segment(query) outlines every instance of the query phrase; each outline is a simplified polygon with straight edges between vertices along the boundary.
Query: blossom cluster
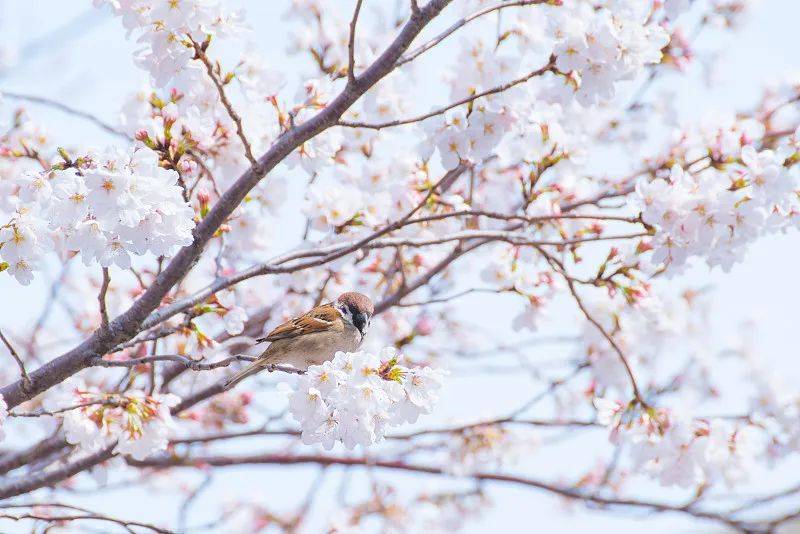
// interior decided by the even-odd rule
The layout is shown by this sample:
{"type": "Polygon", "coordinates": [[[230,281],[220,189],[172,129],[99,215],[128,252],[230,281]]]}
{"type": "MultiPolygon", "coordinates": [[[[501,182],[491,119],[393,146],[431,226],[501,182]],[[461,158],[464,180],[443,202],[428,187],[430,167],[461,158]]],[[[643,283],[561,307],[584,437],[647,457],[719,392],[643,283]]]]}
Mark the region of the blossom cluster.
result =
{"type": "Polygon", "coordinates": [[[562,72],[575,74],[576,97],[582,105],[591,105],[614,98],[616,82],[635,76],[644,65],[660,63],[663,48],[670,42],[669,34],[655,21],[647,22],[651,17],[651,6],[649,2],[616,2],[613,8],[598,10],[589,2],[575,2],[555,10],[551,25],[551,31],[556,40],[554,52],[556,59],[556,67],[562,72]]]}
{"type": "Polygon", "coordinates": [[[49,395],[44,402],[45,408],[55,412],[62,420],[66,440],[88,453],[95,452],[116,442],[114,452],[142,460],[153,453],[165,450],[174,425],[170,409],[179,402],[180,398],[172,394],[160,394],[150,395],[138,390],[130,390],[123,393],[106,393],[93,388],[66,384],[62,391],[49,395]],[[72,407],[77,408],[60,411],[72,407]]]}
{"type": "Polygon", "coordinates": [[[238,13],[224,11],[217,0],[143,1],[94,0],[96,8],[107,4],[117,16],[121,17],[125,30],[138,34],[138,42],[144,46],[137,54],[136,63],[149,72],[156,86],[163,87],[187,65],[195,57],[194,43],[201,43],[214,37],[229,34],[239,26],[238,13]]]}
{"type": "Polygon", "coordinates": [[[668,179],[642,180],[637,183],[633,204],[641,210],[642,221],[656,229],[651,260],[656,265],[664,265],[678,271],[692,255],[704,257],[709,266],[720,266],[726,271],[742,258],[746,246],[765,233],[787,228],[794,223],[798,208],[797,191],[800,186],[796,165],[798,151],[793,145],[776,150],[767,149],[758,151],[751,145],[745,145],[735,161],[725,166],[723,171],[708,169],[692,174],[678,165],[673,166],[668,179]]]}
{"type": "Polygon", "coordinates": [[[191,231],[194,226],[194,212],[183,198],[177,172],[160,167],[157,153],[147,148],[140,147],[127,152],[111,150],[101,155],[87,156],[64,168],[57,166],[42,172],[27,172],[18,177],[17,208],[11,219],[0,231],[0,257],[6,262],[8,271],[22,284],[29,284],[43,254],[55,248],[79,252],[87,267],[95,260],[104,267],[115,265],[125,269],[131,267],[131,254],[143,255],[149,252],[156,256],[170,256],[179,248],[191,243],[191,231]]]}
{"type": "Polygon", "coordinates": [[[453,112],[446,117],[427,121],[422,126],[432,130],[425,141],[420,146],[420,152],[423,159],[428,159],[434,147],[438,150],[443,167],[448,170],[454,169],[462,162],[478,162],[490,155],[492,151],[501,140],[508,129],[512,120],[508,114],[481,109],[475,110],[466,117],[462,111],[453,112]]]}
{"type": "Polygon", "coordinates": [[[303,443],[308,444],[320,443],[329,450],[339,441],[352,450],[356,445],[368,446],[381,440],[388,426],[415,422],[421,414],[429,414],[438,399],[436,392],[442,386],[443,372],[429,367],[408,368],[397,364],[398,356],[394,348],[386,348],[376,355],[365,352],[348,353],[338,352],[332,360],[309,368],[299,379],[290,396],[289,407],[291,414],[301,425],[303,443]]]}
{"type": "Polygon", "coordinates": [[[594,403],[598,411],[598,422],[611,428],[611,442],[628,447],[635,468],[657,479],[663,486],[697,487],[701,485],[723,481],[730,485],[744,481],[763,450],[763,444],[754,426],[717,418],[706,420],[693,419],[674,411],[635,408],[602,398],[595,398],[594,403]]]}
{"type": "MultiPolygon", "coordinates": [[[[656,376],[669,374],[677,371],[667,356],[679,349],[693,358],[707,340],[702,325],[706,323],[706,302],[694,291],[688,290],[678,297],[651,291],[638,296],[634,302],[622,304],[609,299],[586,303],[590,315],[595,318],[623,352],[637,375],[646,370],[656,376]]],[[[600,330],[592,323],[585,321],[581,331],[580,343],[575,350],[575,357],[588,361],[594,383],[594,389],[606,395],[610,389],[623,396],[627,394],[629,386],[629,378],[618,354],[600,330]]],[[[695,361],[690,372],[683,372],[683,384],[687,389],[691,386],[703,387],[702,374],[706,362],[695,361]]]]}

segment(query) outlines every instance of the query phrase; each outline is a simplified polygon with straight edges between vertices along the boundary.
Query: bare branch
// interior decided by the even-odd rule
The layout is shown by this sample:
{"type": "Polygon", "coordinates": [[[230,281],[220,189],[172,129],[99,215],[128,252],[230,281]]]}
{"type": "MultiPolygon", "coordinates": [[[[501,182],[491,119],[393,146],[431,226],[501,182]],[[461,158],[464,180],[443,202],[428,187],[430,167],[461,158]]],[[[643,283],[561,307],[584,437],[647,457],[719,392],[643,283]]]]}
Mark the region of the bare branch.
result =
{"type": "Polygon", "coordinates": [[[111,400],[96,400],[98,401],[93,401],[70,406],[50,411],[44,409],[31,412],[9,412],[8,417],[21,417],[28,418],[46,416],[54,416],[69,411],[95,405],[102,405],[117,406],[120,404],[111,400]]]}
{"type": "Polygon", "coordinates": [[[6,98],[15,100],[26,101],[50,107],[71,115],[85,119],[91,122],[108,133],[133,142],[133,137],[101,120],[97,117],[89,113],[82,111],[76,109],[54,100],[43,97],[10,92],[3,90],[0,94],[6,98]]]}
{"type": "Polygon", "coordinates": [[[188,273],[220,226],[261,179],[296,148],[336,123],[352,104],[393,69],[395,63],[427,24],[441,12],[452,0],[431,0],[405,23],[394,40],[374,62],[359,76],[355,84],[346,87],[323,109],[310,119],[284,133],[259,160],[243,173],[224,194],[193,231],[193,242],[178,252],[150,286],[134,303],[130,308],[111,322],[108,329],[96,331],[77,347],[53,359],[32,373],[33,391],[25,391],[21,381],[3,387],[0,391],[9,406],[13,407],[73,375],[86,367],[89,361],[137,335],[148,315],[160,305],[164,296],[188,273]]]}
{"type": "Polygon", "coordinates": [[[648,404],[641,394],[634,374],[626,356],[616,341],[596,319],[590,314],[576,290],[574,281],[562,271],[562,274],[568,286],[569,290],[581,311],[588,321],[598,329],[603,336],[609,343],[617,354],[627,373],[630,381],[635,399],[643,407],[648,407],[648,404]]]}
{"type": "Polygon", "coordinates": [[[67,444],[59,432],[54,435],[45,439],[30,447],[20,451],[10,452],[0,457],[0,474],[4,474],[20,467],[57,452],[65,448],[67,444]]]}
{"type": "Polygon", "coordinates": [[[0,509],[13,509],[28,508],[40,510],[35,513],[30,512],[13,514],[9,513],[0,513],[0,519],[8,519],[16,521],[25,520],[36,520],[51,523],[59,523],[69,521],[91,520],[108,522],[116,524],[135,534],[135,532],[131,527],[144,528],[162,534],[172,534],[172,531],[150,524],[116,518],[71,505],[56,503],[30,503],[28,504],[0,504],[0,509]],[[81,512],[78,514],[64,515],[45,513],[40,509],[45,508],[55,508],[67,510],[74,512],[81,512]]]}
{"type": "Polygon", "coordinates": [[[350,24],[350,29],[348,47],[348,69],[347,73],[348,79],[348,84],[352,84],[355,83],[355,39],[357,23],[363,0],[357,0],[353,15],[350,24]]]}
{"type": "MultiPolygon", "coordinates": [[[[439,44],[456,31],[470,22],[496,11],[511,7],[517,7],[544,4],[548,3],[548,0],[519,0],[511,2],[505,2],[488,7],[462,18],[431,40],[400,58],[396,64],[398,67],[403,65],[412,61],[425,52],[439,44]]],[[[415,4],[415,0],[412,0],[412,11],[415,4]]]]}
{"type": "Polygon", "coordinates": [[[604,497],[567,486],[532,478],[498,473],[482,472],[454,475],[451,469],[428,465],[412,464],[401,461],[382,460],[373,458],[343,457],[324,455],[256,454],[257,455],[225,456],[159,457],[141,461],[127,460],[131,465],[142,467],[194,467],[198,465],[221,467],[241,465],[288,465],[303,464],[359,466],[405,471],[431,475],[467,477],[479,481],[508,483],[542,490],[566,498],[602,506],[615,506],[647,510],[655,512],[684,514],[725,524],[740,529],[745,529],[749,523],[739,521],[720,513],[702,510],[691,507],[652,501],[610,497],[604,497]]]}
{"type": "Polygon", "coordinates": [[[97,359],[92,362],[92,366],[107,367],[133,367],[144,364],[166,361],[177,362],[183,365],[188,369],[199,371],[211,370],[229,366],[233,363],[240,361],[252,362],[257,358],[251,356],[240,354],[231,356],[222,360],[216,362],[206,363],[192,359],[186,356],[177,355],[155,355],[126,360],[113,360],[97,359]]]}
{"type": "Polygon", "coordinates": [[[22,360],[12,345],[2,332],[0,330],[0,339],[6,347],[11,355],[14,359],[19,367],[22,380],[24,384],[27,389],[32,389],[32,383],[22,360]]]}
{"type": "Polygon", "coordinates": [[[244,147],[245,155],[251,165],[257,167],[258,163],[253,154],[251,146],[244,132],[241,118],[238,114],[228,98],[226,94],[223,82],[214,71],[214,67],[210,59],[206,54],[204,46],[198,43],[189,37],[194,47],[195,53],[195,58],[203,63],[209,76],[217,89],[221,103],[234,123],[236,128],[237,134],[244,147]]]}
{"type": "Polygon", "coordinates": [[[494,94],[500,93],[520,84],[524,83],[533,78],[554,70],[555,66],[554,58],[551,58],[547,65],[522,77],[507,83],[475,94],[452,103],[448,105],[434,110],[425,114],[410,118],[404,119],[399,119],[382,123],[371,123],[341,121],[337,122],[338,126],[354,128],[363,128],[379,130],[384,128],[420,122],[426,119],[443,114],[451,109],[474,101],[480,98],[494,94]]]}
{"type": "Polygon", "coordinates": [[[481,244],[491,241],[501,241],[520,246],[548,246],[563,247],[601,241],[633,239],[650,235],[646,232],[569,239],[558,241],[533,239],[529,234],[500,230],[467,230],[430,238],[392,237],[365,242],[366,238],[353,243],[338,244],[311,250],[305,250],[287,254],[267,263],[256,265],[238,273],[216,280],[205,288],[190,296],[175,302],[153,313],[144,323],[144,327],[151,327],[203,301],[218,291],[235,285],[245,280],[269,274],[282,274],[316,267],[333,261],[356,250],[367,250],[405,246],[420,247],[440,245],[451,242],[482,240],[481,244]],[[304,258],[318,258],[294,263],[288,262],[304,258]]]}
{"type": "Polygon", "coordinates": [[[103,278],[100,290],[98,296],[100,315],[101,313],[101,324],[103,329],[107,329],[109,325],[109,319],[107,309],[106,297],[110,282],[109,271],[107,267],[102,267],[102,274],[103,278]]]}

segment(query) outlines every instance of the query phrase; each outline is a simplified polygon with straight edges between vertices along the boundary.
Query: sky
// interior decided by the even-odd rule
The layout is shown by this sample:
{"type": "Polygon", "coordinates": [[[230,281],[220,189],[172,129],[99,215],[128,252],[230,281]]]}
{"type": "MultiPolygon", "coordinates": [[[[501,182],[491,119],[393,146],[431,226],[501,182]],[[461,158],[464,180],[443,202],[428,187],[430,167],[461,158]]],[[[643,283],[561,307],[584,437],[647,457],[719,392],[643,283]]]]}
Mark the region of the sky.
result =
{"type": "MultiPolygon", "coordinates": [[[[135,45],[126,40],[119,21],[83,2],[0,0],[0,42],[18,50],[18,60],[0,71],[0,89],[53,98],[78,109],[88,109],[114,123],[122,102],[147,78],[130,60],[135,45]]],[[[721,344],[739,334],[743,319],[755,319],[757,343],[763,356],[789,377],[800,378],[800,366],[796,365],[797,311],[800,289],[797,279],[800,238],[796,232],[764,238],[751,247],[747,259],[727,273],[696,267],[677,282],[712,287],[714,335],[721,344]]],[[[800,73],[800,58],[797,54],[797,22],[800,18],[800,3],[795,0],[760,0],[758,8],[734,38],[701,34],[697,47],[719,50],[722,54],[713,82],[708,86],[673,79],[653,89],[652,98],[674,91],[676,107],[683,118],[694,119],[714,109],[745,108],[757,100],[762,85],[790,72],[800,73]]],[[[495,485],[488,490],[495,507],[467,524],[467,533],[528,531],[531,526],[549,532],[638,532],[645,526],[652,532],[708,532],[709,525],[672,515],[614,514],[589,511],[528,488],[495,485]]],[[[316,467],[279,468],[244,467],[229,470],[194,507],[198,524],[213,517],[210,504],[239,495],[252,497],[262,494],[274,505],[291,507],[316,475],[316,467]]],[[[505,375],[489,378],[466,377],[453,383],[441,403],[438,419],[491,412],[493,406],[514,406],[530,396],[525,378],[505,375]],[[481,387],[481,396],[468,394],[481,387]]],[[[277,1],[239,1],[246,10],[258,47],[276,66],[286,59],[286,30],[277,1]]],[[[0,327],[12,329],[35,315],[45,299],[43,286],[23,288],[6,276],[0,276],[0,293],[13,303],[14,313],[0,312],[0,327]]],[[[535,476],[568,479],[572,455],[592,455],[580,434],[564,439],[562,444],[536,450],[535,476]]],[[[45,119],[54,137],[68,144],[72,138],[100,146],[110,142],[106,134],[90,124],[51,110],[30,106],[31,115],[45,119]]],[[[129,513],[131,501],[150,497],[146,493],[124,489],[90,497],[93,508],[129,513]]],[[[149,519],[172,515],[179,500],[166,494],[142,514],[149,519]]],[[[500,322],[510,317],[498,304],[484,302],[485,297],[476,295],[464,301],[500,322]]],[[[429,482],[427,478],[391,473],[392,480],[409,491],[429,482]]],[[[320,495],[334,496],[343,476],[341,471],[325,479],[320,495]]],[[[333,508],[323,505],[313,512],[311,525],[320,524],[333,508]]],[[[563,348],[546,346],[543,357],[556,357],[563,348]]],[[[657,497],[669,498],[671,494],[654,490],[657,497]]],[[[252,450],[247,442],[240,444],[241,451],[252,450]]]]}

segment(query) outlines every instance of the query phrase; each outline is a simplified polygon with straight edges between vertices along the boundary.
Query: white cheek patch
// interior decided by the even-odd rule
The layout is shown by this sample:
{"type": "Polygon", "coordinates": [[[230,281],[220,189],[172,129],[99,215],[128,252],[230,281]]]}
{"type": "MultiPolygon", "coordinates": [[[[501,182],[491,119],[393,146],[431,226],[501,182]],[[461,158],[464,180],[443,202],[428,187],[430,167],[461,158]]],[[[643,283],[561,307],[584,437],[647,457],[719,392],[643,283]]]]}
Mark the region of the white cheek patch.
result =
{"type": "Polygon", "coordinates": [[[353,319],[352,314],[348,307],[337,307],[337,309],[343,317],[348,323],[353,324],[353,319]]]}

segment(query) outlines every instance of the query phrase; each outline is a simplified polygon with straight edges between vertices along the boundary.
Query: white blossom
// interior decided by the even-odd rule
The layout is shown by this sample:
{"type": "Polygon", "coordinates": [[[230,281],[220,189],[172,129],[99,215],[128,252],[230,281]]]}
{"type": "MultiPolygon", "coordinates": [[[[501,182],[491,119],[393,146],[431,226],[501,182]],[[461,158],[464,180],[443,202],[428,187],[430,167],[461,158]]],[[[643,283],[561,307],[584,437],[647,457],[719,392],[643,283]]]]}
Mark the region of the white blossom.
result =
{"type": "Polygon", "coordinates": [[[309,367],[306,373],[299,378],[290,395],[289,410],[301,426],[303,442],[307,444],[321,443],[328,450],[338,441],[351,449],[358,445],[367,446],[382,440],[387,426],[416,421],[419,415],[430,413],[438,399],[436,392],[442,385],[443,372],[429,367],[407,368],[397,364],[397,355],[393,349],[384,349],[379,356],[365,352],[349,353],[337,352],[332,361],[309,367]]]}
{"type": "Polygon", "coordinates": [[[178,403],[180,398],[172,394],[148,395],[141,391],[131,390],[124,393],[102,393],[93,388],[86,388],[77,383],[67,383],[58,391],[51,394],[45,399],[45,407],[52,411],[74,406],[80,406],[57,414],[63,421],[65,437],[68,442],[79,446],[83,451],[90,453],[115,443],[114,452],[142,460],[153,453],[165,450],[173,427],[173,422],[170,408],[178,403]]]}

